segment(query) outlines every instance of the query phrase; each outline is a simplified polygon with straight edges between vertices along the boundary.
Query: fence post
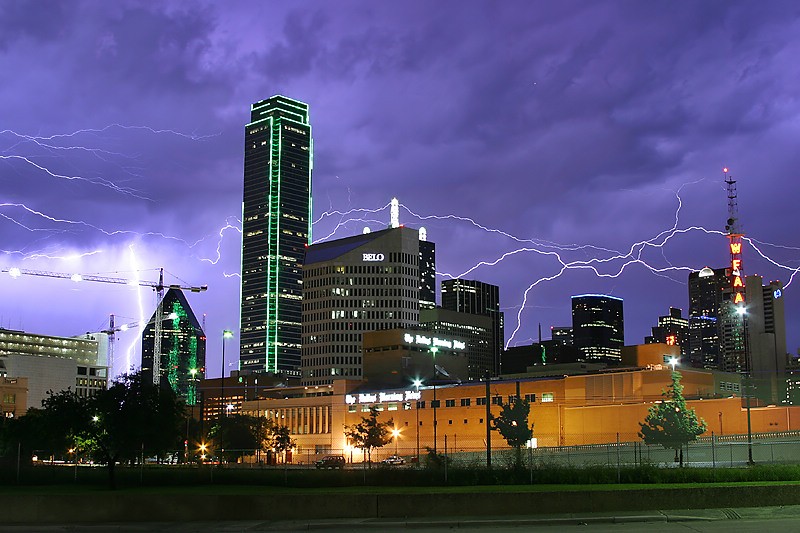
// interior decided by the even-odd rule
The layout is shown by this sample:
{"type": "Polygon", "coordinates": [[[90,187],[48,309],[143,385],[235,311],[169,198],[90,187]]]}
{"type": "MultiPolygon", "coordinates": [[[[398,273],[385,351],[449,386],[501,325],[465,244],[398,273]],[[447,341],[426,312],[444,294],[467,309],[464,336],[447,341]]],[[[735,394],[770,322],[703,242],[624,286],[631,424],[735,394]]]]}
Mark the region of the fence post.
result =
{"type": "Polygon", "coordinates": [[[528,446],[529,463],[530,477],[530,483],[532,486],[533,482],[533,468],[532,451],[532,447],[530,442],[529,441],[528,446]]]}
{"type": "Polygon", "coordinates": [[[712,458],[712,468],[715,468],[715,436],[713,431],[712,430],[711,438],[712,458]]]}
{"type": "Polygon", "coordinates": [[[444,478],[445,484],[447,483],[448,467],[449,458],[448,455],[447,440],[447,436],[445,433],[444,440],[444,478]]]}
{"type": "Polygon", "coordinates": [[[619,433],[618,431],[616,435],[617,455],[617,479],[618,485],[621,481],[620,466],[620,440],[619,433]]]}

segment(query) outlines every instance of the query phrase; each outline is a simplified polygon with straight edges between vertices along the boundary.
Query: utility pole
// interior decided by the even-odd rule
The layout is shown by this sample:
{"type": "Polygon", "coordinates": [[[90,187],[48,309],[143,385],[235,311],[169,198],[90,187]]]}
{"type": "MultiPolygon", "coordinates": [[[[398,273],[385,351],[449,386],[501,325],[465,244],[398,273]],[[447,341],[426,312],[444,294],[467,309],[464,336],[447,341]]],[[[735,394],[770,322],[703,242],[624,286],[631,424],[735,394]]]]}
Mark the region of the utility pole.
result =
{"type": "Polygon", "coordinates": [[[491,469],[491,430],[490,419],[491,415],[490,396],[490,376],[489,371],[485,371],[485,406],[486,412],[485,416],[486,430],[486,461],[487,469],[491,469]]]}

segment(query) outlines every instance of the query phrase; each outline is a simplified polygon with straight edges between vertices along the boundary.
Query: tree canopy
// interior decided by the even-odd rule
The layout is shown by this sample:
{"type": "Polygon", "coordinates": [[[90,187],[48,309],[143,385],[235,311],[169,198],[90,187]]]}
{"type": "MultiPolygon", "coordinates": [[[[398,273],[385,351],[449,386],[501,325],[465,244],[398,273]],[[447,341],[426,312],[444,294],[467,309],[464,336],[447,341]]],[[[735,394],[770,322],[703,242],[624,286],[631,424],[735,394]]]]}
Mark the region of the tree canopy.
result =
{"type": "Polygon", "coordinates": [[[672,449],[676,451],[676,457],[680,453],[682,465],[682,447],[689,442],[696,440],[697,436],[705,432],[707,427],[705,421],[698,418],[694,410],[688,407],[683,396],[683,386],[680,382],[682,375],[678,372],[672,372],[672,383],[662,393],[663,400],[651,406],[644,422],[640,424],[641,428],[639,435],[647,445],[660,445],[667,449],[672,449]]]}
{"type": "Polygon", "coordinates": [[[109,388],[89,397],[83,397],[70,389],[50,394],[43,402],[42,409],[31,409],[7,428],[4,437],[5,443],[23,443],[27,452],[41,451],[57,457],[65,457],[70,449],[77,449],[79,453],[107,465],[111,489],[115,487],[114,469],[117,462],[133,461],[146,450],[147,454],[159,456],[178,447],[185,418],[184,404],[170,388],[163,388],[143,380],[140,373],[120,376],[109,388]]]}
{"type": "Polygon", "coordinates": [[[500,403],[501,412],[498,416],[490,415],[491,429],[499,432],[510,446],[515,449],[515,462],[517,467],[521,467],[521,448],[532,438],[534,424],[529,424],[530,404],[526,399],[516,398],[506,403],[500,403]]]}
{"type": "Polygon", "coordinates": [[[361,423],[345,426],[345,435],[349,440],[352,446],[362,449],[366,454],[369,462],[371,465],[371,451],[375,448],[380,448],[392,441],[392,434],[390,428],[393,424],[393,419],[383,422],[378,422],[377,418],[379,414],[377,407],[372,406],[368,417],[362,417],[361,423]]]}

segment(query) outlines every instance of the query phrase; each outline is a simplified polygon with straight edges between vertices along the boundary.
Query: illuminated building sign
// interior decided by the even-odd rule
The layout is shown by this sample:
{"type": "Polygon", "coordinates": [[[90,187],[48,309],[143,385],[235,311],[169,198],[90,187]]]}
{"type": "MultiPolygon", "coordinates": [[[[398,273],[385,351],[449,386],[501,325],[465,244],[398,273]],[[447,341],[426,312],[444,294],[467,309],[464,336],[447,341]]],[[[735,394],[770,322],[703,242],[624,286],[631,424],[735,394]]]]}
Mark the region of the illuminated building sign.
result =
{"type": "Polygon", "coordinates": [[[782,294],[782,292],[780,289],[776,289],[773,293],[773,297],[776,299],[781,298],[782,294]]]}
{"type": "Polygon", "coordinates": [[[677,345],[677,337],[674,335],[670,335],[666,336],[666,344],[670,346],[674,346],[677,345]]]}
{"type": "Polygon", "coordinates": [[[417,400],[421,399],[421,393],[417,391],[409,391],[395,392],[365,393],[360,393],[356,395],[349,394],[345,395],[345,402],[347,405],[362,404],[368,404],[388,402],[399,402],[417,400]]]}
{"type": "Polygon", "coordinates": [[[431,337],[421,334],[414,335],[409,333],[405,333],[403,338],[406,343],[426,346],[431,347],[444,348],[458,350],[464,350],[466,347],[466,343],[456,340],[449,340],[440,338],[435,336],[431,337]]]}
{"type": "Polygon", "coordinates": [[[362,253],[362,260],[366,262],[379,262],[385,260],[385,255],[381,253],[362,253]]]}
{"type": "Polygon", "coordinates": [[[735,305],[744,303],[745,300],[744,295],[745,286],[742,279],[742,263],[741,254],[742,250],[741,235],[735,234],[729,235],[730,241],[729,247],[731,255],[731,286],[733,290],[733,302],[735,305]]]}

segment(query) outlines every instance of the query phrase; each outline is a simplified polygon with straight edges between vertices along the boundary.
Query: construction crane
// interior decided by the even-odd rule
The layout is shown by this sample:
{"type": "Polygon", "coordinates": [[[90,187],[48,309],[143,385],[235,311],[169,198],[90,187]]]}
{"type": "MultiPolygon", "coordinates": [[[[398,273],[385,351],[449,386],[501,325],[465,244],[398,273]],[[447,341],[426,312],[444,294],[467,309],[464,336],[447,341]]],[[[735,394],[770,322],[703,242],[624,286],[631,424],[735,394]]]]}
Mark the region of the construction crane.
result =
{"type": "MultiPolygon", "coordinates": [[[[207,285],[195,286],[186,286],[178,284],[164,285],[164,268],[159,268],[159,278],[157,282],[142,280],[131,280],[124,278],[119,278],[91,275],[71,274],[37,270],[23,269],[13,267],[5,269],[0,269],[0,273],[7,273],[13,278],[17,278],[23,275],[67,279],[76,282],[88,281],[93,282],[152,287],[156,293],[157,299],[154,337],[153,383],[158,384],[160,380],[161,343],[163,304],[164,289],[187,290],[191,292],[203,292],[207,290],[207,285]]],[[[112,314],[109,330],[114,330],[112,314]]]]}
{"type": "Polygon", "coordinates": [[[118,332],[122,332],[139,327],[139,322],[133,322],[124,324],[116,325],[115,321],[116,317],[114,314],[109,314],[109,328],[98,331],[98,333],[103,333],[108,335],[108,367],[113,368],[115,350],[116,334],[118,332]]]}

